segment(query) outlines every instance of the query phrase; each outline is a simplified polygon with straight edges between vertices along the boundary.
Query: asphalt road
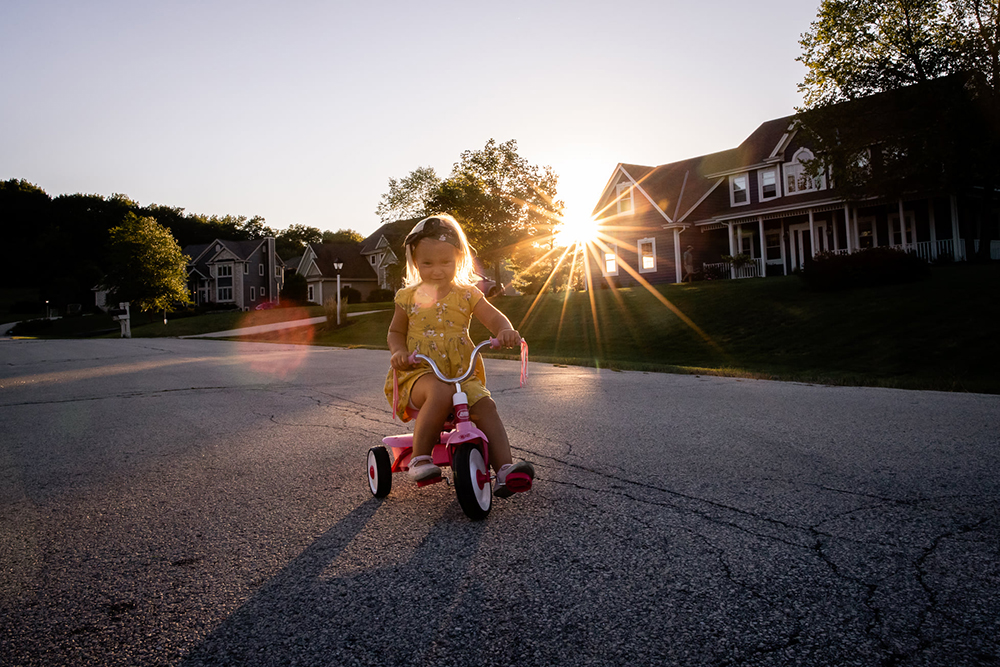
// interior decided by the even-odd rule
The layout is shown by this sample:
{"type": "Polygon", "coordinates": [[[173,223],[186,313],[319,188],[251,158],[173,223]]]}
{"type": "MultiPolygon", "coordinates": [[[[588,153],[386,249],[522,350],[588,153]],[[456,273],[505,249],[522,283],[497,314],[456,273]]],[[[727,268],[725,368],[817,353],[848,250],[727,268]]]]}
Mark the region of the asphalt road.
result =
{"type": "Polygon", "coordinates": [[[1000,396],[829,387],[720,378],[613,372],[532,364],[529,387],[518,389],[516,362],[487,361],[488,374],[518,456],[534,461],[538,475],[533,491],[497,502],[484,522],[470,523],[444,483],[420,490],[399,476],[388,499],[374,500],[367,489],[363,466],[368,447],[406,428],[392,421],[382,390],[387,353],[219,341],[215,340],[0,341],[0,665],[833,665],[987,665],[1000,663],[1000,529],[998,525],[1000,396]]]}

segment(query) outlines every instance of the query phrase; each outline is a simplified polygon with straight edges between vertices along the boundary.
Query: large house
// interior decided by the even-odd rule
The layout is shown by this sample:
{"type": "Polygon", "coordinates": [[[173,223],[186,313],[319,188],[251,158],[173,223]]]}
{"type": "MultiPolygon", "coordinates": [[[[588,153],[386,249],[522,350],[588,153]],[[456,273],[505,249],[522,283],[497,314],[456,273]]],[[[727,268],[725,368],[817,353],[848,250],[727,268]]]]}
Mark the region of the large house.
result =
{"type": "Polygon", "coordinates": [[[284,264],[275,252],[275,238],[270,237],[251,241],[236,241],[217,239],[210,243],[186,246],[182,251],[190,259],[187,267],[188,285],[195,305],[215,304],[224,307],[233,307],[244,311],[253,309],[265,302],[277,302],[284,282],[284,264]]]}
{"type": "MultiPolygon", "coordinates": [[[[608,281],[624,286],[640,283],[680,282],[687,278],[686,262],[697,276],[739,278],[790,274],[819,252],[847,253],[871,247],[890,246],[912,252],[929,261],[962,261],[967,255],[963,233],[980,235],[975,238],[997,239],[997,220],[972,189],[949,191],[934,187],[914,188],[899,195],[858,198],[839,191],[827,170],[809,171],[815,149],[796,115],[765,121],[736,148],[658,166],[618,164],[611,176],[593,213],[603,234],[598,251],[602,261],[599,270],[608,281]],[[976,224],[960,224],[964,219],[976,218],[976,224]]],[[[891,95],[866,98],[866,112],[878,115],[900,110],[888,105],[891,95]]],[[[991,241],[992,258],[1000,260],[1000,241],[991,241]]]]}
{"type": "Polygon", "coordinates": [[[363,300],[367,299],[371,292],[379,287],[377,276],[373,268],[361,253],[361,244],[353,242],[309,244],[306,248],[304,254],[289,263],[289,267],[307,280],[307,301],[321,305],[331,300],[336,300],[338,274],[340,278],[341,289],[351,288],[359,292],[363,300]],[[342,265],[338,270],[337,264],[342,265]]]}

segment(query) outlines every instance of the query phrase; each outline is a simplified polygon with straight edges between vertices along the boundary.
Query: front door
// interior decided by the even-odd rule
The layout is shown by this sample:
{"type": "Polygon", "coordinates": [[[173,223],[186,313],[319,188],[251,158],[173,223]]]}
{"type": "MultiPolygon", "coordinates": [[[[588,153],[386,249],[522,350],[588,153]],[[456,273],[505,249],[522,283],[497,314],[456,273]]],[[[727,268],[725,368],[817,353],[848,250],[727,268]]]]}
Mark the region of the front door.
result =
{"type": "Polygon", "coordinates": [[[812,244],[810,236],[810,228],[809,224],[789,225],[792,270],[802,269],[804,265],[805,259],[812,256],[812,244]]]}

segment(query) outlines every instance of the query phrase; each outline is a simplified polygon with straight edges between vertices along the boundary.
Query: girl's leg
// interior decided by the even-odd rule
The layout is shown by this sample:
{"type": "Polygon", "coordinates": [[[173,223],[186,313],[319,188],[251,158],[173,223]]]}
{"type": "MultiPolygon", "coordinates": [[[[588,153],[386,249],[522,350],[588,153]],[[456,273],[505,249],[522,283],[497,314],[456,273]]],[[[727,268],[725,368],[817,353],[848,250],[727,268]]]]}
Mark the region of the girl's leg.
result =
{"type": "Polygon", "coordinates": [[[495,471],[499,471],[502,466],[512,462],[508,436],[498,413],[495,402],[490,397],[484,397],[470,407],[470,418],[486,436],[488,440],[490,465],[495,471]]]}
{"type": "Polygon", "coordinates": [[[453,387],[440,381],[433,375],[428,374],[422,376],[415,382],[410,394],[410,403],[420,411],[415,420],[412,457],[432,454],[433,447],[439,440],[441,429],[452,410],[453,387]]]}

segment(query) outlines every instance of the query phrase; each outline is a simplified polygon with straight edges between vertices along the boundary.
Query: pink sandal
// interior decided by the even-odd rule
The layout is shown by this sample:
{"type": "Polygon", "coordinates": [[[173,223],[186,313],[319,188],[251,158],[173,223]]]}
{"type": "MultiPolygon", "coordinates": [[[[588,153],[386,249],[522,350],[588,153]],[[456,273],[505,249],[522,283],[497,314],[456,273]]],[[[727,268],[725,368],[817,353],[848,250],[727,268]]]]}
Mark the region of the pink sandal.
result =
{"type": "Polygon", "coordinates": [[[516,493],[524,492],[531,489],[534,476],[534,469],[532,464],[526,461],[522,461],[515,464],[504,464],[496,474],[496,484],[494,488],[494,495],[500,498],[506,498],[516,493]]]}

